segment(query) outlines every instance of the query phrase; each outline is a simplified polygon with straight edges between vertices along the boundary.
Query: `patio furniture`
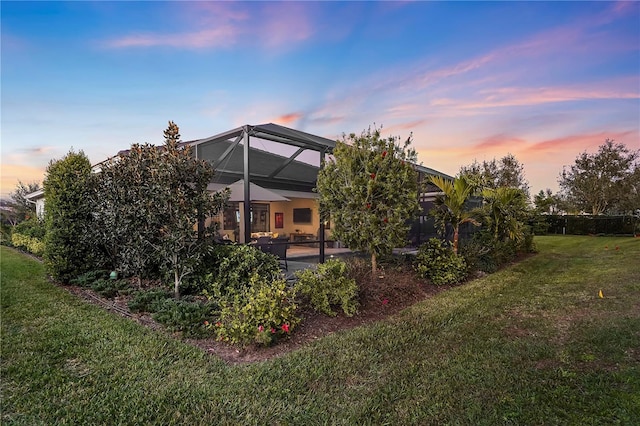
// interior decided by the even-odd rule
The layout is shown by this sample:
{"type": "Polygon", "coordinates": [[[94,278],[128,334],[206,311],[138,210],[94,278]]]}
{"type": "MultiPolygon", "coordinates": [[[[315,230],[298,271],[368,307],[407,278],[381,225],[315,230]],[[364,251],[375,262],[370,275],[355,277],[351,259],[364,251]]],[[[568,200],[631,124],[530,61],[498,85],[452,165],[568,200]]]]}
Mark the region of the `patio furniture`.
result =
{"type": "Polygon", "coordinates": [[[276,256],[281,262],[284,261],[285,268],[288,272],[287,253],[287,244],[285,243],[280,243],[276,242],[276,243],[269,244],[270,248],[270,253],[276,256]]]}

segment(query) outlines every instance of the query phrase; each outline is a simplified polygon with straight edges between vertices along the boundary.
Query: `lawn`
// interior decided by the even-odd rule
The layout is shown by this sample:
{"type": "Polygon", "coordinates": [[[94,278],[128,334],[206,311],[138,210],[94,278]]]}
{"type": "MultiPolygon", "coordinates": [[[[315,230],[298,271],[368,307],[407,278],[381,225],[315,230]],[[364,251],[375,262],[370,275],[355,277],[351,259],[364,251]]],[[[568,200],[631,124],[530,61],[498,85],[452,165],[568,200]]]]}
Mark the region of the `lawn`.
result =
{"type": "Polygon", "coordinates": [[[639,424],[640,409],[640,239],[596,237],[536,237],[539,253],[496,273],[430,297],[388,319],[324,337],[286,355],[259,363],[232,366],[197,348],[82,301],[46,280],[41,264],[4,246],[1,251],[2,357],[1,364],[2,424],[46,425],[53,424],[257,424],[472,424],[639,424]]]}

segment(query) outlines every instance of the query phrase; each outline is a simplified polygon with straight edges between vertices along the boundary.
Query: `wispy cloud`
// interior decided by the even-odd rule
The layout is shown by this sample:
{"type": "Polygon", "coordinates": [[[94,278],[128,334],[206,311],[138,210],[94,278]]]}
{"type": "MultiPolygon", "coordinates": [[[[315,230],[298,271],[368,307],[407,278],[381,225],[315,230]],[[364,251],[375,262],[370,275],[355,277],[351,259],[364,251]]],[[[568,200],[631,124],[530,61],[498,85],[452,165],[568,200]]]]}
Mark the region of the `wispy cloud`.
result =
{"type": "Polygon", "coordinates": [[[111,48],[162,47],[193,49],[205,49],[228,48],[243,44],[261,46],[267,49],[282,49],[303,42],[316,34],[312,11],[313,5],[308,3],[276,2],[252,3],[250,7],[243,3],[227,2],[186,2],[179,5],[187,10],[177,16],[177,21],[190,30],[158,33],[141,32],[118,37],[105,41],[104,46],[111,48]]]}

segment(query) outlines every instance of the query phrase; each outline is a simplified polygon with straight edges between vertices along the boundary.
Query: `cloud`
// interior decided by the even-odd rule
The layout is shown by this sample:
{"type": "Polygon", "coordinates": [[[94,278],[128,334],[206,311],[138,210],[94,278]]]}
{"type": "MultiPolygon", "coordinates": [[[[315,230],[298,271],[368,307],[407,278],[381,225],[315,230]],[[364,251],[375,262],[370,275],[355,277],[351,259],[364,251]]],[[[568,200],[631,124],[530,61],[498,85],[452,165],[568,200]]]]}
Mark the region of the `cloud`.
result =
{"type": "Polygon", "coordinates": [[[178,24],[183,23],[190,30],[165,33],[140,33],[127,35],[108,40],[103,45],[109,48],[127,48],[166,47],[188,49],[211,49],[235,47],[241,44],[250,45],[259,45],[268,50],[285,49],[309,39],[317,33],[313,19],[313,7],[312,3],[275,2],[253,3],[250,7],[243,3],[225,2],[186,2],[178,4],[185,10],[176,17],[178,24]]]}
{"type": "Polygon", "coordinates": [[[297,121],[303,116],[302,113],[298,112],[292,112],[294,113],[290,113],[282,115],[274,119],[272,122],[286,126],[291,125],[297,121]]]}
{"type": "Polygon", "coordinates": [[[43,146],[39,147],[33,147],[18,149],[17,152],[32,155],[43,155],[48,154],[55,151],[57,147],[49,146],[43,146]]]}
{"type": "Polygon", "coordinates": [[[131,35],[109,41],[104,45],[113,48],[148,47],[162,46],[197,49],[201,48],[222,47],[228,47],[236,44],[238,33],[238,29],[232,26],[222,26],[214,29],[206,29],[193,32],[170,34],[145,34],[131,35]]]}
{"type": "Polygon", "coordinates": [[[637,140],[638,136],[637,130],[629,130],[627,131],[619,131],[609,132],[605,131],[593,133],[568,135],[568,136],[535,142],[526,147],[523,151],[528,156],[534,155],[539,157],[541,154],[550,155],[568,151],[575,152],[575,156],[584,151],[594,151],[608,139],[612,139],[623,143],[630,140],[637,140]]]}

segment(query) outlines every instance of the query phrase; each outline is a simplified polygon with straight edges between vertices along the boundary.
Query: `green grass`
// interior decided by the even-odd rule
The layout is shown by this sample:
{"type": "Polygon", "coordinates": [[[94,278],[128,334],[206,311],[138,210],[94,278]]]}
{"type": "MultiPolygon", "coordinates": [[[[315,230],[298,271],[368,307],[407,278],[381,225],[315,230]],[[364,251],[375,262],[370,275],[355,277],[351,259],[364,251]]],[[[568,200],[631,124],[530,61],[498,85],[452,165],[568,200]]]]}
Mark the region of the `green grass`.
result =
{"type": "Polygon", "coordinates": [[[256,365],[230,366],[199,350],[86,303],[47,282],[42,267],[32,259],[2,247],[2,270],[2,424],[163,424],[286,424],[301,425],[324,424],[463,424],[476,425],[515,424],[639,424],[640,409],[640,238],[538,237],[539,254],[489,276],[452,289],[411,307],[392,319],[325,337],[294,353],[256,365]]]}

